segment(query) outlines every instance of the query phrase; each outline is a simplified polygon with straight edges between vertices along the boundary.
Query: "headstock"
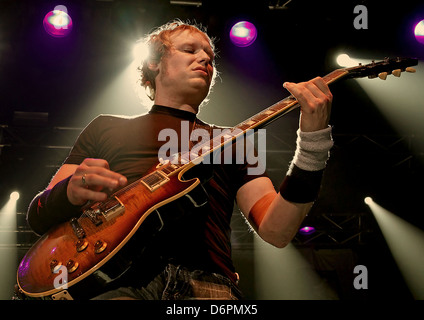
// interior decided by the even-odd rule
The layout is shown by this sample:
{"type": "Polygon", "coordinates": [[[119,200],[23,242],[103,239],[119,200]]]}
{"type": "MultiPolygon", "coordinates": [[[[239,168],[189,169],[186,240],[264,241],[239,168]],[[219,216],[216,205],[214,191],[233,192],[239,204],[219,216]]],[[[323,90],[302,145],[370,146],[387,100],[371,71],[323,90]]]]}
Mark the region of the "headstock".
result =
{"type": "Polygon", "coordinates": [[[373,62],[369,64],[365,65],[361,65],[354,67],[343,69],[348,72],[348,77],[353,78],[359,78],[363,77],[374,78],[378,77],[383,80],[386,80],[387,76],[391,74],[397,77],[400,77],[401,73],[405,71],[413,73],[417,71],[411,67],[418,64],[418,60],[410,58],[398,58],[391,59],[387,58],[382,61],[378,62],[373,62]]]}

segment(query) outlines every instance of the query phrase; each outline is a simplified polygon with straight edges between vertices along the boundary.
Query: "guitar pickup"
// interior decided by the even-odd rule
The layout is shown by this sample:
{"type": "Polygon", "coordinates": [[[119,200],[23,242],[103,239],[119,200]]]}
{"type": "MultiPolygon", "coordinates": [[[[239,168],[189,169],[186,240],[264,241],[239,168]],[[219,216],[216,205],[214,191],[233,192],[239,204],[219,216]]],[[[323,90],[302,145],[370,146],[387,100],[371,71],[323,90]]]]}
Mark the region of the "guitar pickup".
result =
{"type": "Polygon", "coordinates": [[[84,210],[84,215],[90,219],[90,220],[95,226],[99,226],[103,223],[102,216],[108,221],[125,212],[125,207],[121,201],[116,197],[111,198],[104,202],[98,203],[92,206],[91,208],[84,210]]]}
{"type": "Polygon", "coordinates": [[[125,211],[125,208],[122,203],[118,202],[117,203],[110,207],[109,207],[103,211],[102,212],[103,215],[107,221],[121,214],[125,211]]]}
{"type": "Polygon", "coordinates": [[[156,171],[152,173],[141,179],[141,183],[143,184],[152,192],[154,191],[164,184],[170,180],[163,172],[159,171],[156,171]]]}

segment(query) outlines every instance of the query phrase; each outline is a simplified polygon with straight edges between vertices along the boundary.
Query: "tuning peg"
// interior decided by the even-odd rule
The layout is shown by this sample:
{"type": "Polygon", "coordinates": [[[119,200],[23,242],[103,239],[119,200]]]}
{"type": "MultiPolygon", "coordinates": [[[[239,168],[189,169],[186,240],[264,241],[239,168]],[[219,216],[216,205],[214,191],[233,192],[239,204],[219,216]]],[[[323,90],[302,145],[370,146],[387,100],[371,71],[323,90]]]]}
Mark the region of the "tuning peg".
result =
{"type": "Polygon", "coordinates": [[[415,73],[416,71],[417,70],[411,67],[408,67],[404,70],[407,72],[411,73],[415,73]]]}
{"type": "Polygon", "coordinates": [[[388,73],[387,72],[383,72],[379,74],[378,73],[378,77],[382,80],[386,80],[388,73]]]}
{"type": "Polygon", "coordinates": [[[395,69],[397,70],[393,70],[392,73],[394,76],[399,77],[400,77],[401,73],[401,69],[395,69]]]}

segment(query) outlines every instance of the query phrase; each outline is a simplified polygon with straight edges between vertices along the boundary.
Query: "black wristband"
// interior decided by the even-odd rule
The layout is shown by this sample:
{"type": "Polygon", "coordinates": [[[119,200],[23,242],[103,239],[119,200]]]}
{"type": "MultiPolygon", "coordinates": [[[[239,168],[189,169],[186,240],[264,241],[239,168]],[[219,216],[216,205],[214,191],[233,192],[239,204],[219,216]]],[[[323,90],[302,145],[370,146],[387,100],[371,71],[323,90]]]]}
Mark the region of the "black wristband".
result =
{"type": "Polygon", "coordinates": [[[300,203],[305,203],[314,202],[318,196],[321,184],[323,173],[324,170],[314,171],[307,171],[299,168],[294,164],[289,176],[288,174],[283,181],[280,186],[280,195],[286,200],[291,202],[300,203]]]}
{"type": "Polygon", "coordinates": [[[75,216],[80,212],[81,206],[76,206],[69,202],[67,195],[67,188],[69,181],[72,176],[69,177],[57,183],[52,189],[46,190],[35,197],[30,204],[27,213],[27,222],[33,231],[40,235],[44,233],[53,226],[66,221],[75,216]]]}

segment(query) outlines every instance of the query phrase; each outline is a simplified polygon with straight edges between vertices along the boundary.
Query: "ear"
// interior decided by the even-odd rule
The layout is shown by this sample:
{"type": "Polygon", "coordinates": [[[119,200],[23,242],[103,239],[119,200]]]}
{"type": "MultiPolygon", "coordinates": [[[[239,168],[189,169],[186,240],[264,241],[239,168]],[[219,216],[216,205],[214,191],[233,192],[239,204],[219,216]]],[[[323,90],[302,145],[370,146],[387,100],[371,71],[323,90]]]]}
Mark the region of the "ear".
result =
{"type": "Polygon", "coordinates": [[[149,70],[153,71],[154,72],[158,72],[159,70],[159,63],[153,60],[150,60],[147,65],[148,65],[149,70]]]}

